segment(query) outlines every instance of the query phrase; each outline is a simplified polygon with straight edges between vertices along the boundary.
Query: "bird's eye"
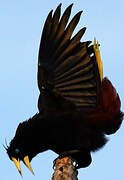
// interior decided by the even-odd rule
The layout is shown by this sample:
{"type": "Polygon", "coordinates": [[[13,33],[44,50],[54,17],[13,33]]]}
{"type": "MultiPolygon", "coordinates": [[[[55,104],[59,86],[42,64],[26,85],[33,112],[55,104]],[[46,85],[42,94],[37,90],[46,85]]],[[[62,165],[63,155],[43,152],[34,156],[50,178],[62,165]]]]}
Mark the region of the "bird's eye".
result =
{"type": "Polygon", "coordinates": [[[15,152],[18,153],[20,152],[19,149],[15,149],[15,152]]]}

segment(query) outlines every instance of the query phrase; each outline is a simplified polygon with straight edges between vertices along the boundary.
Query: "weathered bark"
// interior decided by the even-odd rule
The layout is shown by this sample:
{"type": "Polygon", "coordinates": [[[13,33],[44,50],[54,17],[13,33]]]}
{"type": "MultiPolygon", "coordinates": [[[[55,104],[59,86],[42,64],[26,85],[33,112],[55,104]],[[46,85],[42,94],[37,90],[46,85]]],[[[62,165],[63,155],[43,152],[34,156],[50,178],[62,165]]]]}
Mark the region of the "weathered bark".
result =
{"type": "Polygon", "coordinates": [[[77,176],[78,174],[78,172],[75,165],[74,164],[75,161],[72,160],[71,157],[66,157],[62,158],[57,158],[54,162],[54,168],[55,170],[52,177],[52,180],[78,180],[77,176]]]}

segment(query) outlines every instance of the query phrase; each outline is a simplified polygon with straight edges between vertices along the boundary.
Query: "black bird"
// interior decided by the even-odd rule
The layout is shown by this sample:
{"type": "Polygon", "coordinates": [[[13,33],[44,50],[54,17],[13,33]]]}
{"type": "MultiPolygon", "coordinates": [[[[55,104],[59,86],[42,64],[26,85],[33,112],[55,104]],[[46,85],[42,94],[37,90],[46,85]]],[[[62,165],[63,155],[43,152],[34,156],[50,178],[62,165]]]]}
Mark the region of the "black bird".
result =
{"type": "Polygon", "coordinates": [[[95,151],[104,146],[107,141],[105,134],[111,134],[116,132],[119,128],[122,122],[123,114],[120,110],[121,104],[119,96],[112,84],[107,78],[103,78],[102,65],[100,57],[99,46],[98,42],[94,41],[94,45],[90,45],[91,41],[82,42],[80,41],[86,29],[84,26],[76,35],[72,36],[75,28],[79,21],[82,11],[78,12],[69,23],[68,23],[71,12],[72,4],[67,8],[60,18],[61,8],[61,3],[55,11],[54,14],[50,11],[44,25],[40,44],[38,62],[38,85],[40,92],[38,103],[39,112],[30,119],[19,124],[14,137],[6,149],[10,159],[14,162],[20,173],[22,176],[20,165],[20,161],[21,159],[31,171],[33,173],[30,162],[38,153],[45,151],[49,149],[57,153],[60,157],[71,156],[77,162],[78,166],[77,168],[87,167],[91,162],[91,151],[95,151]]]}

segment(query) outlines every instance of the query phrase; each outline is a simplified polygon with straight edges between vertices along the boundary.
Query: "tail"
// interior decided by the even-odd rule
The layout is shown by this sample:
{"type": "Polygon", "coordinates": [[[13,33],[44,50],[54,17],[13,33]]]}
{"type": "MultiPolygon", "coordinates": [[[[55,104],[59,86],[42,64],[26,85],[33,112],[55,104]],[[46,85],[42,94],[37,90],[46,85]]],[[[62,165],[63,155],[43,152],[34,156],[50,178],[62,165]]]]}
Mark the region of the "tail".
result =
{"type": "Polygon", "coordinates": [[[123,114],[120,109],[121,107],[121,102],[118,94],[110,81],[106,78],[104,78],[101,85],[99,95],[99,101],[97,109],[90,114],[90,118],[91,124],[92,124],[96,127],[100,129],[106,134],[112,134],[116,132],[119,129],[123,119],[123,114]]]}

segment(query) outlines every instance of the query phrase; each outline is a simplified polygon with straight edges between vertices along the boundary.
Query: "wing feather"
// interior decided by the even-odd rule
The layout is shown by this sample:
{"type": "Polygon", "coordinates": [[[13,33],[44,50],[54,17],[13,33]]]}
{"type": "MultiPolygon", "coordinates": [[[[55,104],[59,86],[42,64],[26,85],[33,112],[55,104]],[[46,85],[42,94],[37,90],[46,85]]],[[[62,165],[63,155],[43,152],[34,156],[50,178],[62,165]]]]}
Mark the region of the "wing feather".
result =
{"type": "Polygon", "coordinates": [[[90,41],[84,42],[80,41],[85,32],[86,28],[84,27],[78,31],[76,35],[72,37],[74,31],[80,19],[82,11],[78,12],[72,19],[69,24],[68,22],[71,12],[73,3],[66,9],[61,18],[60,19],[61,9],[61,3],[55,11],[52,16],[52,11],[49,13],[44,26],[42,35],[41,40],[39,52],[38,75],[38,85],[41,92],[41,97],[43,89],[48,89],[52,93],[59,93],[63,99],[68,100],[73,103],[78,110],[81,109],[93,108],[96,107],[99,88],[100,80],[99,72],[95,57],[94,51],[90,41]]]}

